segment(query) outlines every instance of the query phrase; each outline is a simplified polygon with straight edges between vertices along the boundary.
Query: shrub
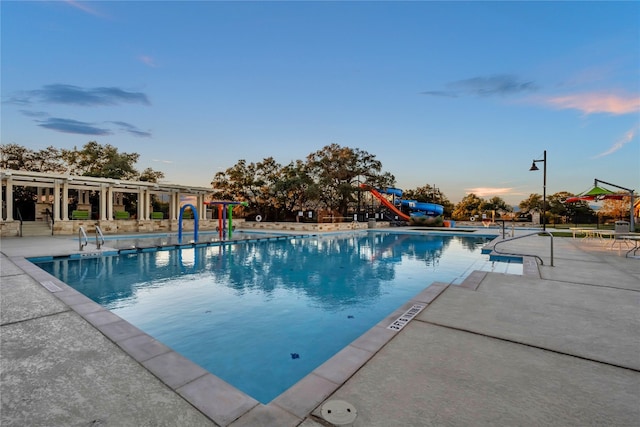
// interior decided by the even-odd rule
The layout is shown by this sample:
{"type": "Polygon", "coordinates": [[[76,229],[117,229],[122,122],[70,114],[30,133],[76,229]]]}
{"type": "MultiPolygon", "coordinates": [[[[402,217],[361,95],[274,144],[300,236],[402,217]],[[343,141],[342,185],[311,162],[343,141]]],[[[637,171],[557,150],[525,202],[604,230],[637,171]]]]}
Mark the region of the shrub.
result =
{"type": "Polygon", "coordinates": [[[434,217],[426,216],[420,216],[418,217],[411,217],[409,221],[411,225],[419,226],[432,227],[443,227],[443,217],[441,216],[434,217]]]}

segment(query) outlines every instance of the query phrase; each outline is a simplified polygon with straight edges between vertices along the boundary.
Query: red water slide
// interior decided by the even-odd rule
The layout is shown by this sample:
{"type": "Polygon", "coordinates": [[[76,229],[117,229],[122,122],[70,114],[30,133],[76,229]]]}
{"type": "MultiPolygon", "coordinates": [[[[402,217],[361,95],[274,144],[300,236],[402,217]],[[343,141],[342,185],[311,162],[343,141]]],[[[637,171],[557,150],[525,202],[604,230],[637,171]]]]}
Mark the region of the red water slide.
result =
{"type": "Polygon", "coordinates": [[[409,221],[410,216],[406,214],[401,211],[389,201],[386,197],[381,194],[375,189],[365,184],[360,184],[360,187],[371,192],[371,194],[379,200],[384,205],[399,217],[405,221],[409,221]]]}

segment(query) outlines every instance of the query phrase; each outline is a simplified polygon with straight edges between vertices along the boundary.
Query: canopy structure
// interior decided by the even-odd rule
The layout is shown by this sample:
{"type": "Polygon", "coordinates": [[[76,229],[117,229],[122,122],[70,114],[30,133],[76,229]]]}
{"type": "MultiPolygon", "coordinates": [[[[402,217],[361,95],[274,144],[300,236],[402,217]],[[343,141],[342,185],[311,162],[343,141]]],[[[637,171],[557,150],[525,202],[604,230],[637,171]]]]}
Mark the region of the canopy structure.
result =
{"type": "Polygon", "coordinates": [[[618,200],[623,200],[621,199],[627,195],[620,194],[598,186],[598,183],[606,184],[623,190],[629,192],[628,197],[630,197],[630,229],[632,232],[635,228],[634,223],[634,196],[635,190],[626,188],[600,180],[594,178],[594,187],[588,191],[580,194],[574,197],[570,197],[565,200],[566,203],[574,203],[580,201],[596,201],[609,199],[618,200]]]}
{"type": "Polygon", "coordinates": [[[592,189],[582,195],[587,196],[594,196],[598,198],[610,195],[615,194],[614,192],[607,189],[605,189],[596,185],[592,189]]]}

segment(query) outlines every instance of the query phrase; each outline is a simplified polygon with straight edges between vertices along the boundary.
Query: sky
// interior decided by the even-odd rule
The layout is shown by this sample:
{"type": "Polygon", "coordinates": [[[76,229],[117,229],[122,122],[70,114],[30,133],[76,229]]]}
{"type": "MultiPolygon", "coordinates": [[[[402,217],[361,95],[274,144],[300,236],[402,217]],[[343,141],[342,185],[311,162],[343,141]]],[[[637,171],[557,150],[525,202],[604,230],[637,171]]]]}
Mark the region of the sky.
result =
{"type": "Polygon", "coordinates": [[[595,179],[640,191],[640,2],[457,2],[169,1],[1,1],[1,144],[19,144],[32,149],[81,147],[91,140],[117,147],[120,152],[140,154],[136,168],[163,171],[167,183],[209,187],[214,175],[244,160],[257,163],[270,156],[283,165],[302,159],[332,143],[374,154],[402,190],[434,185],[454,204],[471,192],[487,200],[496,195],[514,206],[534,193],[542,194],[546,166],[547,195],[562,191],[579,193],[592,188],[595,179]],[[547,162],[538,162],[539,172],[528,171],[533,160],[541,160],[546,149],[547,162]]]}

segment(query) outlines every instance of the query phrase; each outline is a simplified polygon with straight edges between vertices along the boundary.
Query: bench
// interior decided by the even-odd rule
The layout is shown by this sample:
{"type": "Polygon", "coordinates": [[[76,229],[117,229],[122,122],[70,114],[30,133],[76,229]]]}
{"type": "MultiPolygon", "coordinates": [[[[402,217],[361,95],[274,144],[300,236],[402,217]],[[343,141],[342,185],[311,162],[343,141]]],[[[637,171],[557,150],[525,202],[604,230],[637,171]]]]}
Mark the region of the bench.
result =
{"type": "Polygon", "coordinates": [[[164,219],[164,213],[162,212],[152,212],[151,215],[151,219],[153,220],[164,219]]]}
{"type": "Polygon", "coordinates": [[[115,213],[114,211],[115,219],[118,220],[124,219],[128,219],[130,218],[130,214],[128,212],[124,211],[116,211],[115,213]]]}
{"type": "Polygon", "coordinates": [[[89,220],[90,212],[85,210],[73,210],[72,212],[71,219],[74,220],[89,220]]]}

